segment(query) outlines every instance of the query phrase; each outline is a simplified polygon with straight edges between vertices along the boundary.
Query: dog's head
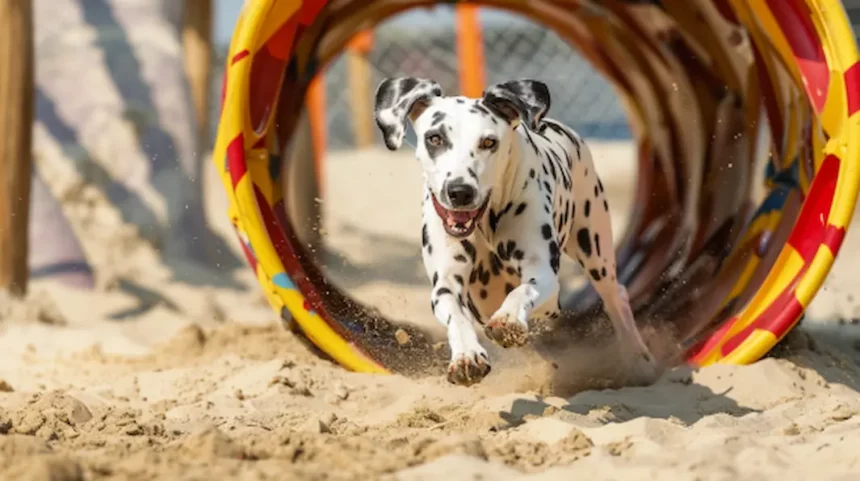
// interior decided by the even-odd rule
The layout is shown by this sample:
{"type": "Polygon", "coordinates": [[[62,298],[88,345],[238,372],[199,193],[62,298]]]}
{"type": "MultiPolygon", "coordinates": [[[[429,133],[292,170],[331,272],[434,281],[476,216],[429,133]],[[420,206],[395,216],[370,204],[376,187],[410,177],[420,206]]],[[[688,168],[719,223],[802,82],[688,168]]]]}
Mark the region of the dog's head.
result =
{"type": "Polygon", "coordinates": [[[436,211],[441,218],[449,235],[462,238],[471,234],[486,209],[492,188],[498,184],[511,159],[511,147],[516,135],[514,131],[523,121],[534,130],[550,106],[550,97],[546,84],[531,80],[511,81],[494,85],[486,89],[481,98],[445,97],[440,86],[432,80],[406,77],[383,80],[376,91],[375,118],[388,150],[396,150],[401,146],[409,119],[417,136],[416,155],[421,163],[433,200],[436,211]]]}

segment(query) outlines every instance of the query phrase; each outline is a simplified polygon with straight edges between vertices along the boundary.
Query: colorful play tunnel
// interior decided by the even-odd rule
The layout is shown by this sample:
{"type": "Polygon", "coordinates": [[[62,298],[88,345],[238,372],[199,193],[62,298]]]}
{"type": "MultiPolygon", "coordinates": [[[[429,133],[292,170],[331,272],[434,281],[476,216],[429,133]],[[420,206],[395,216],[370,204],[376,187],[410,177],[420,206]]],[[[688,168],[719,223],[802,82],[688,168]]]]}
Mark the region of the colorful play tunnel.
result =
{"type": "MultiPolygon", "coordinates": [[[[633,216],[619,245],[619,278],[627,285],[638,321],[657,323],[684,348],[680,361],[695,365],[754,362],[769,352],[799,321],[831,268],[853,214],[860,172],[860,71],[857,45],[843,6],[838,0],[529,0],[489,0],[480,4],[515,11],[555,30],[613,84],[627,109],[638,150],[638,178],[633,216]]],[[[397,321],[384,319],[329,283],[307,247],[314,220],[313,149],[295,149],[295,140],[315,137],[303,111],[307,92],[313,94],[315,76],[361,32],[406,9],[433,6],[430,0],[250,0],[238,21],[230,47],[215,156],[230,202],[229,213],[248,260],[275,311],[323,353],[350,370],[369,372],[432,372],[445,357],[416,331],[407,347],[394,341],[397,321]]],[[[570,294],[563,304],[572,319],[592,314],[600,300],[587,289],[570,294]]]]}

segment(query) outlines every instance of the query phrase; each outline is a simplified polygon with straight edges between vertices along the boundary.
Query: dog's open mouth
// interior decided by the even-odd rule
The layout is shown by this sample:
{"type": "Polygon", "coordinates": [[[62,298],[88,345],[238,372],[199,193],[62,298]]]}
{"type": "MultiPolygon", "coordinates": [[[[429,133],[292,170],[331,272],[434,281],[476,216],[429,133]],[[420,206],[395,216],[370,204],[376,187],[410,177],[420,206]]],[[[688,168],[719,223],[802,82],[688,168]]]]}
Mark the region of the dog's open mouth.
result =
{"type": "Polygon", "coordinates": [[[446,208],[440,204],[435,195],[430,195],[433,199],[434,207],[437,213],[442,220],[445,229],[448,234],[454,237],[465,237],[470,235],[475,229],[488,204],[489,198],[489,194],[479,209],[469,210],[451,210],[446,208]]]}

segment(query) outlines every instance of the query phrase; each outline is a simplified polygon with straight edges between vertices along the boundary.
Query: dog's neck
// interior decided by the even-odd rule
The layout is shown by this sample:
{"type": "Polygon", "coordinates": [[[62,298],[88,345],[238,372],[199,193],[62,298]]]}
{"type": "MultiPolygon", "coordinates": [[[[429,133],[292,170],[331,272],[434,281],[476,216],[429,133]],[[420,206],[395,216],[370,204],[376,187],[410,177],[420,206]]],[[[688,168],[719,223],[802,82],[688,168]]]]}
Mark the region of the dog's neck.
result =
{"type": "Polygon", "coordinates": [[[503,210],[508,203],[517,201],[519,197],[523,195],[523,183],[528,175],[529,168],[527,156],[525,156],[526,141],[521,130],[527,127],[521,124],[516,130],[512,137],[508,157],[505,162],[505,169],[498,183],[494,188],[488,205],[498,211],[503,210]]]}
{"type": "MultiPolygon", "coordinates": [[[[512,137],[509,153],[505,163],[505,168],[491,193],[488,205],[488,211],[481,223],[480,228],[476,231],[479,236],[483,237],[488,241],[492,241],[494,236],[493,231],[489,227],[489,215],[497,215],[512,209],[523,201],[525,183],[529,177],[529,170],[539,168],[540,164],[534,165],[535,161],[526,149],[531,149],[526,140],[525,133],[520,130],[526,127],[522,124],[517,129],[512,137]]],[[[537,135],[531,131],[531,135],[537,135]]]]}

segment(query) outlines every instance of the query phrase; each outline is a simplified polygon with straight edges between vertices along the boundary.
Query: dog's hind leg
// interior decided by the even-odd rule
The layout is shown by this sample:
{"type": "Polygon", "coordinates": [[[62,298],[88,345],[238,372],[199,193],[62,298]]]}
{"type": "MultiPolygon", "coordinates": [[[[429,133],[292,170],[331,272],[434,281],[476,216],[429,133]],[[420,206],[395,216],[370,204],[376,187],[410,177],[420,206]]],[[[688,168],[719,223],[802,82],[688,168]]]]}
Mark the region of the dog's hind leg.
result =
{"type": "Polygon", "coordinates": [[[568,241],[565,246],[565,253],[572,258],[577,260],[587,274],[589,281],[601,298],[618,340],[622,358],[629,370],[631,384],[650,384],[659,376],[659,368],[642,338],[636,325],[625,287],[618,282],[610,213],[607,200],[593,167],[586,156],[583,163],[589,165],[577,165],[574,176],[575,203],[576,207],[574,214],[568,241]]]}

